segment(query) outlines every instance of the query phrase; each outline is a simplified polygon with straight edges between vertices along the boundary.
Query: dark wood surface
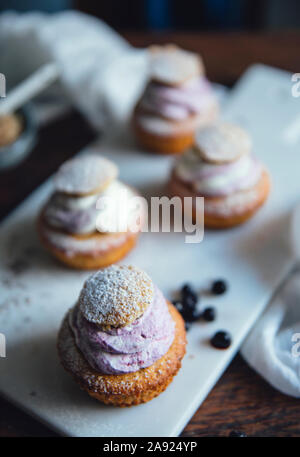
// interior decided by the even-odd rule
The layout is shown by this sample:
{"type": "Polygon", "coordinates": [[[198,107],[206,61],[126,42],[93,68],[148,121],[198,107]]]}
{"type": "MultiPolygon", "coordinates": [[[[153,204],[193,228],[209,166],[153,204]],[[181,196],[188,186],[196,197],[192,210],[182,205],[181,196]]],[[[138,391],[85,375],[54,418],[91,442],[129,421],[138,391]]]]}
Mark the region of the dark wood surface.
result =
{"type": "Polygon", "coordinates": [[[282,68],[294,72],[300,72],[299,56],[300,36],[300,32],[291,30],[283,32],[255,33],[238,32],[224,33],[207,33],[203,34],[191,33],[146,34],[138,33],[127,33],[126,37],[134,46],[143,47],[150,44],[169,43],[173,43],[201,54],[205,63],[208,77],[214,81],[230,86],[234,83],[241,74],[245,71],[248,66],[257,63],[262,63],[282,68]]]}
{"type": "MultiPolygon", "coordinates": [[[[233,430],[242,431],[251,436],[300,436],[299,413],[300,402],[277,392],[248,367],[238,354],[184,430],[182,436],[227,436],[233,430]]],[[[300,33],[290,32],[254,35],[244,33],[226,34],[179,34],[157,35],[129,33],[125,35],[133,45],[142,47],[153,43],[174,42],[184,47],[201,53],[205,60],[208,75],[212,80],[231,86],[249,65],[256,62],[262,62],[280,67],[295,72],[300,70],[299,55],[300,33]]],[[[45,127],[40,131],[38,143],[30,156],[17,168],[0,173],[0,219],[4,216],[50,175],[54,172],[58,165],[93,139],[95,135],[79,114],[73,112],[65,118],[45,127]]],[[[53,432],[5,400],[0,398],[0,437],[9,436],[56,436],[53,432]]]]}

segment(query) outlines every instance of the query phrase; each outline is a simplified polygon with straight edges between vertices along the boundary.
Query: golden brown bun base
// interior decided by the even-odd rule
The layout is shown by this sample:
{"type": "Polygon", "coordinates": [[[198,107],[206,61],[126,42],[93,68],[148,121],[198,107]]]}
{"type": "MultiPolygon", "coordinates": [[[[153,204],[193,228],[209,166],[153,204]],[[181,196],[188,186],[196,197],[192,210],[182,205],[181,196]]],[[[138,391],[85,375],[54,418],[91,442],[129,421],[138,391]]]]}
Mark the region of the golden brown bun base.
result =
{"type": "Polygon", "coordinates": [[[150,366],[133,373],[118,375],[101,375],[90,366],[76,346],[73,334],[68,322],[68,314],[64,319],[58,335],[58,351],[61,362],[65,369],[72,374],[76,381],[89,395],[106,404],[122,407],[136,405],[147,402],[157,396],[166,389],[177,373],[181,366],[181,361],[185,353],[186,347],[186,333],[183,319],[179,313],[172,304],[168,302],[169,311],[175,323],[175,335],[173,343],[168,351],[165,355],[150,366]]]}
{"type": "MultiPolygon", "coordinates": [[[[156,153],[169,155],[182,153],[186,149],[190,147],[194,142],[194,134],[195,128],[191,128],[190,130],[183,132],[177,132],[171,135],[161,135],[149,132],[142,127],[137,120],[139,113],[139,105],[137,105],[132,116],[132,127],[135,133],[136,138],[138,142],[142,147],[150,152],[156,152],[156,153]]],[[[205,127],[206,125],[210,125],[217,117],[219,109],[217,104],[215,104],[205,113],[203,113],[201,124],[197,123],[197,128],[205,127]]],[[[193,114],[190,118],[194,118],[193,114]]]]}
{"type": "Polygon", "coordinates": [[[194,141],[194,136],[193,132],[183,133],[171,136],[160,136],[150,133],[143,129],[141,127],[138,123],[134,122],[134,129],[137,140],[140,145],[145,149],[151,152],[156,152],[156,153],[169,155],[182,153],[186,149],[192,145],[194,141]]]}
{"type": "MultiPolygon", "coordinates": [[[[38,232],[40,240],[45,249],[57,259],[64,264],[72,268],[88,270],[91,269],[98,269],[106,267],[121,260],[123,258],[134,248],[138,237],[137,233],[128,232],[125,241],[119,245],[110,247],[107,251],[100,252],[97,254],[78,252],[71,256],[70,256],[64,251],[56,247],[49,241],[44,232],[44,224],[42,214],[38,220],[38,232]]],[[[95,234],[89,235],[93,237],[105,237],[106,235],[95,231],[95,234]]],[[[116,234],[115,237],[124,235],[116,234]]]]}
{"type": "MultiPolygon", "coordinates": [[[[248,204],[244,211],[227,215],[214,214],[211,212],[204,211],[204,224],[205,228],[220,229],[230,228],[242,224],[251,218],[265,202],[270,192],[270,178],[268,172],[264,170],[261,178],[255,188],[257,192],[257,198],[250,204],[248,204]]],[[[190,189],[186,188],[185,184],[175,178],[173,174],[169,183],[169,188],[171,195],[178,195],[181,199],[185,196],[191,196],[193,195],[190,189]]],[[[211,201],[216,200],[220,200],[225,197],[206,197],[204,198],[211,201]]],[[[196,220],[195,208],[193,206],[193,219],[196,220]]]]}

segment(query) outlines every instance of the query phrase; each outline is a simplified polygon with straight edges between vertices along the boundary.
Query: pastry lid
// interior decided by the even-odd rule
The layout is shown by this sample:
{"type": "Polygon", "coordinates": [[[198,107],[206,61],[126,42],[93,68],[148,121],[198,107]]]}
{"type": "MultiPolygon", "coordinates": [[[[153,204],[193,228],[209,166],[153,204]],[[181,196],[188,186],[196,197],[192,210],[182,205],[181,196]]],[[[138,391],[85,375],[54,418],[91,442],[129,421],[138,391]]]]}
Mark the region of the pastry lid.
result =
{"type": "Polygon", "coordinates": [[[149,48],[150,56],[150,74],[152,80],[161,84],[176,86],[181,85],[191,79],[201,75],[204,71],[203,63],[201,57],[194,53],[186,51],[174,45],[159,46],[153,46],[149,48]]]}
{"type": "Polygon", "coordinates": [[[252,146],[250,137],[246,131],[237,125],[225,122],[219,122],[211,126],[204,128],[198,130],[195,135],[195,141],[194,146],[195,150],[203,161],[214,164],[224,164],[236,161],[238,159],[243,155],[249,154],[252,146]]]}
{"type": "Polygon", "coordinates": [[[116,179],[118,172],[117,166],[109,160],[96,154],[85,154],[71,159],[62,164],[58,170],[54,178],[54,182],[56,191],[67,194],[77,196],[82,196],[95,194],[101,192],[109,185],[112,180],[116,179]]]}

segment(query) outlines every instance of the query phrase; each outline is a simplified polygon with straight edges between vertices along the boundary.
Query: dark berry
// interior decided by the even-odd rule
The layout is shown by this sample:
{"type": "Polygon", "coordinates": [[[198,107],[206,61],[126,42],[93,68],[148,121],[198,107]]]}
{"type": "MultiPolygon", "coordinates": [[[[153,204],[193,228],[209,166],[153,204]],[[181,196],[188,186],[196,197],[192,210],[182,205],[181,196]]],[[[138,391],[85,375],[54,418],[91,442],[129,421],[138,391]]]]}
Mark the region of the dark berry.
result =
{"type": "Polygon", "coordinates": [[[194,300],[195,304],[198,300],[198,297],[196,292],[194,290],[189,284],[186,284],[182,287],[181,292],[182,298],[184,299],[188,297],[190,297],[191,300],[194,300]]]}
{"type": "Polygon", "coordinates": [[[247,437],[247,436],[244,432],[236,431],[231,431],[229,435],[231,437],[247,437]]]}
{"type": "Polygon", "coordinates": [[[196,308],[184,308],[182,312],[182,316],[186,322],[191,323],[196,321],[200,318],[201,314],[196,308]]]}
{"type": "Polygon", "coordinates": [[[226,292],[227,288],[227,284],[226,281],[219,279],[221,280],[218,280],[214,281],[211,288],[211,292],[216,295],[220,295],[226,292]]]}
{"type": "Polygon", "coordinates": [[[209,322],[214,321],[216,317],[216,311],[214,307],[209,307],[205,308],[202,314],[202,318],[206,321],[209,322]]]}
{"type": "Polygon", "coordinates": [[[189,308],[194,309],[197,303],[197,301],[193,296],[189,295],[183,297],[182,302],[184,308],[189,308]]]}
{"type": "Polygon", "coordinates": [[[187,283],[183,285],[181,289],[182,296],[183,295],[188,294],[192,289],[191,285],[187,283]]]}
{"type": "Polygon", "coordinates": [[[187,322],[185,322],[185,330],[188,331],[189,331],[190,327],[191,329],[191,324],[187,322]]]}
{"type": "Polygon", "coordinates": [[[230,334],[226,331],[219,331],[211,338],[211,342],[212,346],[218,349],[227,349],[231,344],[231,338],[230,334]]]}

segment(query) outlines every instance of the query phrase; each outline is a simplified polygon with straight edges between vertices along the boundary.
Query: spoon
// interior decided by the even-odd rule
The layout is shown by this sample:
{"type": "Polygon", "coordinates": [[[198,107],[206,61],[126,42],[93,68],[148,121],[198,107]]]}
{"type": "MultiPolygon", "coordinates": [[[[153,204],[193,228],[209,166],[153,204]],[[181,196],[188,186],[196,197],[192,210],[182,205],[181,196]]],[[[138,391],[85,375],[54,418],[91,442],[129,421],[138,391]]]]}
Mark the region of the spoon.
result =
{"type": "Polygon", "coordinates": [[[22,106],[28,101],[43,91],[57,79],[59,75],[59,69],[55,63],[48,63],[42,66],[31,75],[10,91],[8,95],[4,99],[0,101],[0,116],[8,115],[12,113],[22,106]]]}

